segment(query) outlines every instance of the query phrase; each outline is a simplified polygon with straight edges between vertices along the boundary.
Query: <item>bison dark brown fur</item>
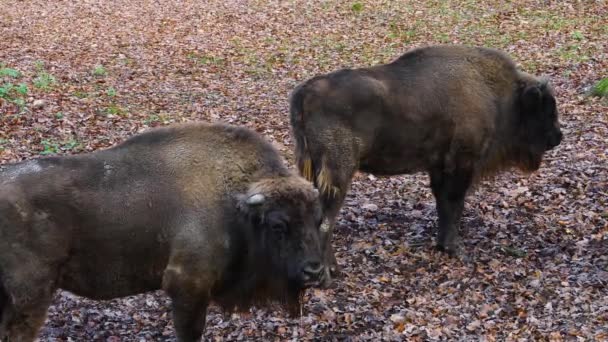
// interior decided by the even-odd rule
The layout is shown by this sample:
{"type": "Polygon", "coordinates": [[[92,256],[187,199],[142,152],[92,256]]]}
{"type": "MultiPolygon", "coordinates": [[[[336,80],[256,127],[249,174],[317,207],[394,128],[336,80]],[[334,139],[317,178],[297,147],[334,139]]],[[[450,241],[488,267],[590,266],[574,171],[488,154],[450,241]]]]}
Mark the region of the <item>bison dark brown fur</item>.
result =
{"type": "MultiPolygon", "coordinates": [[[[451,252],[457,251],[457,232],[467,190],[481,177],[514,167],[529,171],[538,170],[544,152],[558,145],[562,139],[553,92],[547,81],[519,71],[507,55],[493,49],[458,46],[437,46],[412,50],[391,63],[367,68],[342,70],[312,78],[298,86],[291,95],[290,115],[295,144],[296,163],[301,173],[321,190],[329,242],[337,215],[356,170],[379,175],[396,175],[425,171],[430,174],[432,191],[436,199],[439,218],[438,248],[451,252]]],[[[335,263],[331,246],[328,241],[327,256],[335,263]]]]}
{"type": "Polygon", "coordinates": [[[180,341],[197,341],[203,332],[208,302],[213,301],[230,310],[276,301],[285,303],[291,312],[298,311],[303,288],[318,284],[324,274],[319,230],[322,214],[318,193],[308,181],[287,171],[275,149],[258,135],[246,129],[223,125],[192,124],[154,130],[134,137],[111,149],[75,156],[53,157],[0,166],[0,341],[32,341],[43,322],[54,292],[59,288],[94,299],[109,299],[163,288],[172,300],[175,328],[180,341]]]}

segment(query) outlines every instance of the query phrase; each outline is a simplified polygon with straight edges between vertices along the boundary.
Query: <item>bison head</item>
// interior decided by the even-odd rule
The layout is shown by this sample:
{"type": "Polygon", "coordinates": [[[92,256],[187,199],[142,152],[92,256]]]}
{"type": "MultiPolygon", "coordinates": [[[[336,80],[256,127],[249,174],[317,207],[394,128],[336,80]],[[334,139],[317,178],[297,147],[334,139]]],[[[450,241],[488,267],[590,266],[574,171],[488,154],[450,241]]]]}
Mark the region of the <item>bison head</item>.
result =
{"type": "Polygon", "coordinates": [[[320,227],[322,216],[318,192],[312,186],[301,177],[290,175],[286,176],[265,179],[253,184],[245,195],[241,196],[239,200],[239,207],[247,214],[247,218],[253,228],[252,246],[255,250],[254,255],[261,270],[257,271],[273,284],[265,284],[277,292],[272,295],[279,295],[291,305],[296,298],[298,305],[303,288],[321,285],[325,274],[320,241],[320,227]],[[281,292],[288,295],[286,298],[281,292]]]}
{"type": "Polygon", "coordinates": [[[558,113],[555,99],[551,88],[547,80],[535,81],[531,82],[522,82],[520,89],[519,102],[519,135],[517,150],[519,164],[523,170],[529,172],[537,170],[540,166],[543,154],[547,151],[559,145],[562,139],[562,135],[558,119],[558,113]]]}

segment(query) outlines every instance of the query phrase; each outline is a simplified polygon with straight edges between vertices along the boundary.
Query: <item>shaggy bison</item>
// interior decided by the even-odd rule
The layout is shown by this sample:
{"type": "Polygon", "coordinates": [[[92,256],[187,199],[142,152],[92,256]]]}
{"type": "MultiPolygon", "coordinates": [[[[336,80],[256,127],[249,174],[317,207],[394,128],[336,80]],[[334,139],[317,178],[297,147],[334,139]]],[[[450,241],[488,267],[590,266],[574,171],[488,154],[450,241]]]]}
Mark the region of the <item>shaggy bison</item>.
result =
{"type": "Polygon", "coordinates": [[[538,170],[544,152],[558,145],[562,139],[553,92],[547,81],[519,71],[507,55],[493,49],[456,46],[436,46],[411,50],[391,63],[367,68],[342,70],[312,78],[298,86],[291,95],[290,116],[295,143],[296,162],[301,174],[316,185],[321,192],[325,220],[322,230],[326,230],[327,256],[333,267],[335,263],[331,242],[331,235],[337,215],[354,174],[357,170],[378,175],[395,175],[425,171],[430,174],[432,192],[436,198],[439,220],[438,248],[451,253],[457,252],[457,232],[467,190],[480,178],[515,166],[527,172],[538,170]]]}
{"type": "Polygon", "coordinates": [[[0,167],[0,341],[34,341],[55,291],[58,287],[92,299],[109,299],[163,288],[171,298],[176,332],[180,341],[199,340],[204,329],[207,305],[212,300],[228,310],[243,309],[253,304],[284,303],[293,312],[299,312],[302,289],[322,283],[324,274],[319,228],[322,214],[318,192],[308,181],[287,171],[275,149],[258,135],[247,129],[223,125],[190,124],[155,130],[136,136],[113,148],[88,154],[38,159],[0,167]]]}

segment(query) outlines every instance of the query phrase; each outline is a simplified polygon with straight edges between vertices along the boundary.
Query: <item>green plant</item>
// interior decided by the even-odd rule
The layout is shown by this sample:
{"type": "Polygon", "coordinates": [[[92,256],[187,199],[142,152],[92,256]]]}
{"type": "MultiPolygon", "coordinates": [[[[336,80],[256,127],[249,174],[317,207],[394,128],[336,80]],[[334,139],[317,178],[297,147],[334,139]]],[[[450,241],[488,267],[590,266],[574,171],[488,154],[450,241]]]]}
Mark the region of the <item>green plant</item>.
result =
{"type": "Polygon", "coordinates": [[[44,62],[39,60],[35,62],[34,65],[37,71],[39,72],[44,70],[44,62]]]}
{"type": "Polygon", "coordinates": [[[156,122],[161,122],[161,120],[160,116],[155,114],[151,114],[145,119],[144,120],[144,124],[149,125],[156,122]]]}
{"type": "Polygon", "coordinates": [[[55,142],[52,142],[48,140],[43,140],[42,139],[41,144],[44,150],[40,152],[41,155],[45,155],[54,154],[59,152],[59,144],[55,142]]]}
{"type": "Polygon", "coordinates": [[[205,65],[214,65],[218,66],[223,64],[224,63],[224,59],[223,58],[210,55],[199,55],[195,53],[191,53],[186,56],[190,59],[195,61],[200,64],[205,65]]]}
{"type": "Polygon", "coordinates": [[[359,2],[356,2],[351,5],[351,10],[356,13],[360,13],[363,9],[363,4],[359,2]]]}
{"type": "Polygon", "coordinates": [[[105,109],[106,114],[111,115],[121,115],[121,116],[126,114],[125,110],[123,108],[116,104],[112,103],[105,109]]]}
{"type": "Polygon", "coordinates": [[[62,119],[64,116],[63,112],[58,112],[55,114],[55,118],[58,119],[62,119]]]}
{"type": "Polygon", "coordinates": [[[608,78],[603,78],[595,84],[591,90],[591,95],[594,96],[599,97],[608,98],[608,78]]]}
{"type": "Polygon", "coordinates": [[[117,95],[117,91],[113,87],[109,87],[106,91],[106,95],[110,97],[115,97],[117,95]]]}
{"type": "Polygon", "coordinates": [[[19,94],[23,95],[27,95],[28,91],[28,88],[26,84],[22,83],[15,88],[15,89],[19,94]]]}
{"type": "Polygon", "coordinates": [[[583,34],[579,31],[574,31],[572,35],[573,38],[580,41],[581,40],[585,39],[584,38],[583,34]]]}
{"type": "Polygon", "coordinates": [[[0,86],[0,97],[9,101],[15,104],[22,109],[25,107],[25,101],[24,96],[26,96],[28,92],[27,85],[22,83],[16,86],[11,83],[5,83],[0,86]]]}
{"type": "Polygon", "coordinates": [[[93,70],[93,75],[98,76],[105,76],[107,73],[107,71],[103,65],[96,65],[93,70]]]}
{"type": "Polygon", "coordinates": [[[0,77],[6,77],[19,78],[22,76],[20,72],[18,70],[10,68],[3,67],[1,68],[0,69],[0,77]]]}
{"type": "Polygon", "coordinates": [[[49,140],[42,140],[41,143],[43,150],[38,154],[42,155],[46,155],[59,153],[62,151],[77,150],[81,145],[76,139],[70,139],[62,142],[58,142],[49,140]]]}
{"type": "Polygon", "coordinates": [[[14,87],[15,86],[11,83],[5,83],[0,86],[0,98],[10,99],[9,98],[10,94],[14,87]]]}
{"type": "Polygon", "coordinates": [[[67,141],[62,144],[61,149],[66,150],[74,150],[80,146],[80,143],[74,139],[71,139],[67,141]]]}
{"type": "Polygon", "coordinates": [[[83,91],[76,91],[72,94],[76,97],[81,99],[86,98],[88,97],[88,93],[87,93],[83,91]]]}
{"type": "Polygon", "coordinates": [[[39,71],[38,75],[37,76],[33,81],[34,86],[39,89],[43,90],[47,90],[50,89],[54,84],[55,86],[56,81],[55,77],[45,71],[39,71]]]}

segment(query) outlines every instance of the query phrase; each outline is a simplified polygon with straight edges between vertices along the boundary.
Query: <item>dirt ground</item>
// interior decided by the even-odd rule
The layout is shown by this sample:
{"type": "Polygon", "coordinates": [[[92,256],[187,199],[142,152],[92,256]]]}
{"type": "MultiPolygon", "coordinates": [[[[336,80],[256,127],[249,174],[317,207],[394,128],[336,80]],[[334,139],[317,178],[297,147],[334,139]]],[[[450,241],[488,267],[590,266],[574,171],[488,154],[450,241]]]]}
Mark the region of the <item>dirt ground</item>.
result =
{"type": "MultiPolygon", "coordinates": [[[[464,246],[470,262],[449,258],[433,250],[436,221],[435,207],[425,174],[382,178],[358,174],[342,211],[334,243],[343,274],[329,291],[309,290],[301,319],[290,319],[282,312],[256,308],[245,314],[223,315],[217,307],[210,308],[205,338],[220,341],[257,340],[380,341],[476,340],[499,341],[558,340],[608,341],[608,103],[585,95],[596,81],[608,76],[608,4],[604,1],[383,1],[245,1],[141,0],[89,1],[1,0],[0,5],[0,162],[11,162],[42,155],[79,153],[107,147],[150,127],[185,121],[221,121],[252,127],[275,143],[291,162],[291,142],[288,124],[288,95],[297,83],[323,72],[388,62],[413,47],[446,43],[490,46],[507,51],[526,72],[549,75],[555,88],[565,139],[559,147],[549,152],[540,170],[532,175],[506,173],[482,184],[468,198],[462,228],[464,246]]],[[[168,300],[161,292],[97,303],[61,291],[56,297],[41,335],[41,341],[143,341],[174,340],[168,300]]]]}

